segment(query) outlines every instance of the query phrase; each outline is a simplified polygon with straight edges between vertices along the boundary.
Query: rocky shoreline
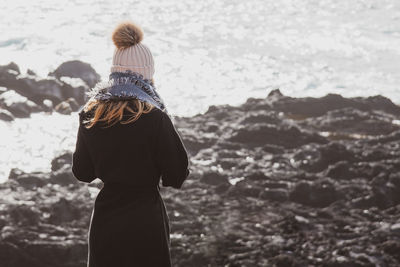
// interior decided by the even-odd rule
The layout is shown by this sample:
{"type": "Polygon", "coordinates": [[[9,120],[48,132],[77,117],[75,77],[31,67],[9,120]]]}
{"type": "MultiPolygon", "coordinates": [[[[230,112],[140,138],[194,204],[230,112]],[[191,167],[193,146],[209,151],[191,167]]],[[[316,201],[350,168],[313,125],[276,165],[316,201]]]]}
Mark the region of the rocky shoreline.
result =
{"type": "MultiPolygon", "coordinates": [[[[333,266],[400,266],[400,107],[383,96],[347,98],[332,93],[320,98],[294,98],[282,95],[279,90],[273,90],[263,99],[250,98],[240,106],[210,106],[207,112],[190,117],[175,117],[175,123],[191,156],[191,175],[180,190],[161,188],[171,223],[172,256],[175,266],[333,266]]],[[[94,198],[102,185],[98,180],[88,185],[77,181],[71,174],[71,150],[52,160],[52,170],[48,173],[25,173],[17,169],[11,171],[8,181],[0,185],[0,264],[14,267],[85,266],[87,254],[87,234],[94,198]]],[[[57,106],[71,98],[64,108],[50,110],[73,110],[73,99],[80,106],[84,101],[82,93],[94,80],[84,78],[86,86],[74,87],[63,83],[61,74],[50,81],[37,81],[30,77],[20,78],[16,66],[0,67],[0,86],[6,87],[0,97],[11,89],[43,109],[57,106]],[[57,98],[53,98],[53,92],[35,88],[45,83],[60,84],[57,98]],[[28,84],[38,90],[34,94],[25,87],[18,91],[16,87],[28,84]],[[43,104],[47,98],[52,104],[43,104]]],[[[17,116],[2,100],[0,117],[17,116]]],[[[88,71],[88,77],[96,77],[95,72],[88,71]]],[[[73,79],[77,78],[77,72],[68,76],[73,79]]]]}
{"type": "Polygon", "coordinates": [[[64,114],[69,114],[73,111],[77,111],[80,106],[84,104],[86,99],[85,92],[90,88],[100,81],[100,75],[88,64],[77,60],[75,61],[69,61],[62,64],[54,71],[48,74],[48,77],[44,78],[38,77],[33,71],[29,70],[25,73],[21,73],[20,68],[16,64],[12,62],[7,65],[0,66],[0,120],[8,121],[12,121],[16,118],[29,118],[31,113],[44,111],[50,113],[54,111],[64,114]]]}

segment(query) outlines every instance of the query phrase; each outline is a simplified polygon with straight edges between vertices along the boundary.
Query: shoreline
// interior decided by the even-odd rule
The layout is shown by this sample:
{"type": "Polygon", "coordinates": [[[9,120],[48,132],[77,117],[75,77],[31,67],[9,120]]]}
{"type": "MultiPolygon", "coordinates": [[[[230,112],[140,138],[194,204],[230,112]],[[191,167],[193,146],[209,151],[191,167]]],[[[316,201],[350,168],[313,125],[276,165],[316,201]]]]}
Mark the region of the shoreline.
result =
{"type": "MultiPolygon", "coordinates": [[[[346,98],[336,94],[329,94],[320,98],[295,98],[283,95],[279,90],[273,90],[264,98],[250,98],[240,106],[211,106],[205,113],[190,117],[173,117],[190,156],[192,172],[180,191],[162,187],[161,191],[171,222],[171,254],[176,266],[274,266],[296,266],[319,265],[324,262],[326,266],[398,266],[400,262],[399,254],[400,208],[400,107],[383,96],[346,98]],[[330,132],[334,134],[320,136],[319,132],[330,132]],[[359,139],[360,134],[370,138],[359,139]]],[[[1,201],[0,220],[0,251],[8,251],[2,257],[17,266],[43,266],[43,261],[49,253],[60,255],[51,265],[62,262],[70,266],[84,266],[87,254],[87,231],[95,196],[102,187],[100,179],[88,184],[78,182],[71,173],[71,150],[52,159],[51,171],[26,173],[14,168],[8,180],[0,185],[0,194],[8,196],[1,201]]]]}
{"type": "MultiPolygon", "coordinates": [[[[336,94],[328,94],[322,97],[289,97],[274,89],[263,98],[249,98],[239,106],[228,105],[210,106],[206,112],[187,117],[174,116],[174,122],[189,153],[192,171],[180,190],[162,187],[161,192],[167,208],[171,226],[171,254],[175,266],[319,266],[322,262],[327,266],[399,266],[400,244],[400,107],[384,96],[346,98],[336,94]]],[[[98,178],[90,184],[78,182],[71,172],[72,150],[68,149],[52,158],[49,172],[25,172],[17,168],[12,169],[7,180],[0,184],[0,194],[4,196],[0,202],[0,255],[3,264],[18,267],[66,266],[84,266],[87,255],[87,231],[95,198],[103,184],[98,178]],[[57,259],[47,259],[49,254],[58,255],[57,259]]],[[[0,85],[6,81],[21,95],[12,102],[1,101],[11,115],[26,118],[34,113],[46,111],[70,115],[76,111],[84,101],[82,93],[95,75],[89,71],[84,78],[86,85],[71,86],[72,82],[58,78],[37,81],[32,77],[18,78],[18,69],[13,65],[6,72],[0,70],[0,85]]],[[[68,140],[73,148],[74,135],[68,140]]],[[[6,90],[3,95],[14,91],[6,90]]],[[[87,65],[78,63],[85,69],[87,65]]]]}

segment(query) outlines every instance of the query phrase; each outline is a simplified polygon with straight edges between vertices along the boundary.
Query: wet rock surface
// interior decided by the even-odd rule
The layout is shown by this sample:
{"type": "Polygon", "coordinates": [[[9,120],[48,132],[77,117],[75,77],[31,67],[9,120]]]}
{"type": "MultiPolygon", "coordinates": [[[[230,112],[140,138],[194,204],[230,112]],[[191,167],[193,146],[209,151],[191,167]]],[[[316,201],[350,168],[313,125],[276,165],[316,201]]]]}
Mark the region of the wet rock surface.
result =
{"type": "Polygon", "coordinates": [[[85,90],[86,91],[100,81],[100,76],[96,72],[89,64],[79,61],[68,61],[60,65],[54,72],[50,73],[48,77],[39,77],[32,71],[28,69],[26,73],[22,73],[17,65],[12,62],[7,65],[0,66],[0,97],[0,119],[6,121],[11,121],[15,118],[24,118],[29,117],[31,113],[44,111],[48,112],[55,111],[64,114],[69,114],[73,111],[75,111],[86,102],[85,90]]]}
{"type": "Polygon", "coordinates": [[[54,71],[50,73],[49,72],[49,76],[54,76],[58,78],[65,77],[75,78],[79,78],[83,80],[89,87],[93,87],[96,83],[100,81],[100,76],[93,68],[90,64],[78,60],[74,60],[72,61],[68,61],[63,63],[54,71]]]}
{"type": "MultiPolygon", "coordinates": [[[[175,123],[190,153],[192,173],[181,189],[161,188],[171,223],[171,252],[175,266],[400,266],[400,108],[384,97],[346,98],[334,94],[319,98],[290,98],[275,90],[263,99],[250,99],[241,106],[211,106],[206,113],[190,117],[175,117],[175,123]]],[[[90,185],[74,181],[70,171],[72,152],[66,152],[53,160],[51,173],[25,173],[17,169],[12,170],[8,181],[0,186],[2,197],[0,201],[0,261],[8,266],[85,266],[87,254],[87,233],[94,199],[102,183],[97,180],[90,185]]]]}

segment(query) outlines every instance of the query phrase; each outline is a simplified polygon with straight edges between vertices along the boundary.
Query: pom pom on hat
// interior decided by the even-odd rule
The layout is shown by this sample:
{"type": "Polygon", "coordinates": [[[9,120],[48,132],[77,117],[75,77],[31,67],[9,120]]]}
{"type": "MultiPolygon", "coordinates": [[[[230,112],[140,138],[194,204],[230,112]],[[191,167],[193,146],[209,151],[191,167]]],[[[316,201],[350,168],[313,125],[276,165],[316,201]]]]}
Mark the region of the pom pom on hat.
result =
{"type": "Polygon", "coordinates": [[[112,37],[112,39],[115,45],[118,49],[125,49],[131,46],[135,45],[139,43],[143,40],[143,32],[141,28],[137,25],[131,22],[127,21],[128,22],[123,22],[118,25],[113,32],[112,37]]]}

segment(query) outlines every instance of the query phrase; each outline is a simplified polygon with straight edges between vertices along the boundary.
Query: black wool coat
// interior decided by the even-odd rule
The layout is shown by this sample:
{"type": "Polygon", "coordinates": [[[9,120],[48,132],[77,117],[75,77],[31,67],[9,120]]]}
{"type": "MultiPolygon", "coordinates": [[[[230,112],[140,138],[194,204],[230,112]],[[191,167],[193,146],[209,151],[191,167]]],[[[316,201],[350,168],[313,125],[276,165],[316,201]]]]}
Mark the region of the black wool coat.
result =
{"type": "MultiPolygon", "coordinates": [[[[105,183],[96,197],[90,223],[88,234],[88,267],[171,267],[169,220],[163,200],[159,192],[159,183],[179,189],[189,174],[189,162],[186,149],[180,137],[169,116],[155,107],[151,112],[141,115],[137,121],[127,124],[118,123],[108,128],[104,128],[105,123],[99,123],[89,129],[84,128],[83,121],[86,115],[82,110],[79,114],[79,127],[77,135],[76,147],[72,157],[72,172],[78,180],[88,183],[98,178],[105,183]]],[[[124,119],[128,118],[126,113],[124,119]]]]}

